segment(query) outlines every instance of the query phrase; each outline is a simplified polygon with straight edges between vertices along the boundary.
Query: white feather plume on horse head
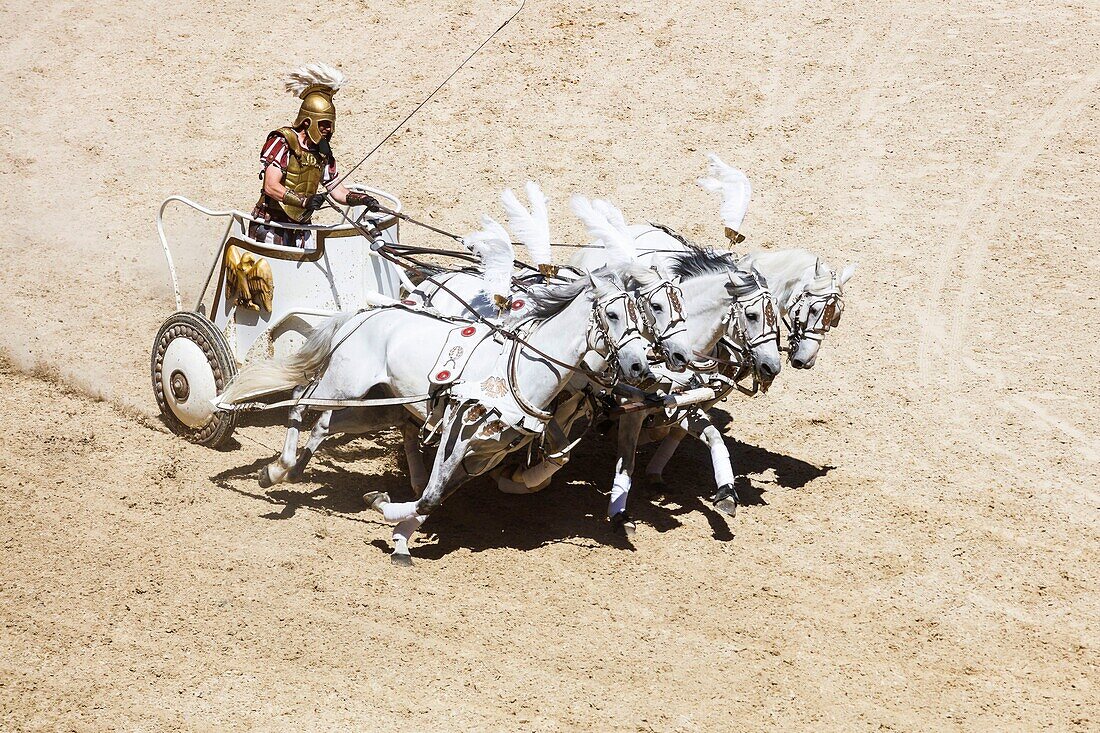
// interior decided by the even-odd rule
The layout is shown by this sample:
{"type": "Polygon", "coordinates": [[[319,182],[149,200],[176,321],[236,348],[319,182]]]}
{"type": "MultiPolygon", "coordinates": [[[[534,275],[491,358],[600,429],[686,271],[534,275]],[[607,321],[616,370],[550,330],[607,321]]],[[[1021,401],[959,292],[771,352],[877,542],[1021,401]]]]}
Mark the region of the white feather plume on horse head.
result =
{"type": "Polygon", "coordinates": [[[325,87],[333,94],[341,88],[347,81],[346,76],[338,70],[326,64],[320,62],[305,65],[287,75],[284,85],[285,90],[295,96],[303,98],[312,87],[325,87]]]}
{"type": "Polygon", "coordinates": [[[510,236],[504,227],[487,215],[481,215],[482,230],[463,236],[462,241],[482,262],[484,289],[490,294],[496,296],[509,297],[511,292],[511,284],[515,255],[510,236]]]}
{"type": "Polygon", "coordinates": [[[620,210],[607,200],[603,199],[594,199],[592,203],[595,209],[608,220],[609,223],[623,236],[629,237],[631,241],[629,246],[632,250],[635,249],[632,236],[627,229],[627,223],[624,216],[620,210]]]}
{"type": "Polygon", "coordinates": [[[710,161],[710,177],[698,179],[698,184],[708,191],[720,193],[722,197],[720,215],[726,227],[734,231],[739,232],[751,198],[751,185],[746,175],[741,171],[726,164],[714,152],[708,152],[707,156],[710,161]]]}
{"type": "Polygon", "coordinates": [[[612,268],[620,270],[629,266],[635,259],[635,246],[633,238],[626,229],[625,219],[619,210],[607,201],[598,199],[594,201],[576,193],[571,199],[570,204],[572,210],[585,226],[588,233],[602,243],[606,251],[607,265],[612,268]]]}
{"type": "Polygon", "coordinates": [[[521,203],[510,187],[502,191],[501,200],[507,214],[509,227],[517,240],[525,245],[536,265],[552,263],[547,205],[548,200],[536,182],[528,181],[525,188],[531,207],[530,211],[521,203]]]}

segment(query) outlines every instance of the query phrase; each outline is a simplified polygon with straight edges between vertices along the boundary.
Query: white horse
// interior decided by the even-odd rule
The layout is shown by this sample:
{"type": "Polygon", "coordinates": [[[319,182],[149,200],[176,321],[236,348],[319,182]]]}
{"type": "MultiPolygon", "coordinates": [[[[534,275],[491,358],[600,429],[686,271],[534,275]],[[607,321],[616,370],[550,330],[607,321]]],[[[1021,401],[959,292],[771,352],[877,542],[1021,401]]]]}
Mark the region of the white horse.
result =
{"type": "MultiPolygon", "coordinates": [[[[535,182],[527,182],[526,191],[532,207],[529,212],[509,188],[501,196],[513,233],[528,249],[539,268],[534,272],[513,278],[513,251],[506,232],[492,218],[482,216],[483,231],[462,238],[482,261],[480,272],[472,269],[432,273],[406,296],[406,302],[449,316],[495,320],[514,319],[527,313],[532,302],[525,296],[528,289],[543,282],[557,269],[550,266],[550,239],[545,196],[535,182]],[[510,297],[504,299],[500,293],[510,291],[510,297]],[[517,283],[511,287],[506,284],[510,279],[517,283]],[[484,246],[491,241],[496,247],[484,246]]],[[[612,241],[609,251],[615,254],[617,270],[633,293],[644,335],[671,370],[682,370],[691,358],[691,345],[687,342],[682,304],[683,295],[678,286],[661,278],[651,269],[631,265],[632,251],[617,251],[612,241]]],[[[574,380],[571,396],[556,403],[549,433],[542,444],[551,458],[526,469],[512,466],[505,476],[496,471],[499,487],[509,493],[527,493],[547,486],[553,474],[568,462],[568,451],[577,441],[570,439],[574,426],[587,425],[595,414],[592,402],[584,391],[588,380],[574,380]]],[[[326,436],[339,432],[366,433],[395,424],[395,410],[354,408],[321,414],[304,449],[292,460],[297,448],[297,436],[287,442],[282,459],[261,471],[260,484],[265,487],[276,481],[298,479],[326,436]]],[[[419,428],[414,419],[398,419],[402,427],[411,485],[417,493],[424,488],[426,476],[417,438],[419,428]]],[[[600,372],[605,366],[595,353],[588,356],[587,366],[600,372]]],[[[614,498],[608,506],[615,507],[618,503],[614,498]]]]}
{"type": "MultiPolygon", "coordinates": [[[[367,434],[393,427],[401,428],[411,487],[418,496],[426,486],[428,475],[424,465],[419,435],[423,422],[416,410],[409,410],[399,405],[382,405],[323,411],[315,422],[305,447],[299,452],[298,440],[307,406],[299,405],[291,409],[288,422],[288,432],[278,459],[260,470],[257,478],[262,489],[286,481],[300,481],[306,467],[326,437],[335,434],[367,434]]],[[[509,290],[514,253],[507,234],[499,224],[486,216],[482,216],[483,230],[469,234],[463,239],[482,262],[482,274],[474,276],[474,318],[491,314],[495,319],[501,312],[492,293],[509,290]]],[[[293,395],[296,400],[304,395],[305,387],[299,387],[293,395]]],[[[404,305],[425,305],[421,302],[405,300],[404,305]]],[[[326,336],[319,332],[318,337],[323,342],[326,336]]]]}
{"type": "MultiPolygon", "coordinates": [[[[809,369],[813,367],[825,335],[840,322],[844,306],[843,298],[845,286],[857,269],[857,264],[847,264],[838,272],[806,249],[786,249],[773,251],[755,251],[738,258],[731,253],[731,267],[753,267],[764,276],[777,304],[788,333],[788,362],[796,369],[809,369]]],[[[673,265],[680,253],[691,253],[693,247],[664,229],[650,225],[634,225],[629,228],[635,238],[639,261],[665,271],[673,265]]]]}
{"type": "Polygon", "coordinates": [[[789,249],[771,252],[760,251],[747,254],[740,262],[752,265],[766,275],[780,306],[781,314],[788,329],[788,361],[795,369],[809,369],[813,367],[825,335],[839,324],[844,306],[843,296],[845,286],[857,269],[857,264],[847,264],[838,273],[814,254],[804,249],[789,249]]]}
{"type": "MultiPolygon", "coordinates": [[[[779,307],[780,314],[788,330],[788,361],[797,369],[812,368],[825,335],[839,323],[843,308],[843,289],[856,270],[856,264],[848,264],[838,273],[805,249],[753,252],[739,259],[731,253],[711,260],[720,269],[723,256],[729,268],[753,267],[764,275],[779,307]]],[[[711,152],[710,177],[698,181],[703,187],[722,196],[720,214],[725,225],[727,238],[736,244],[745,238],[738,233],[751,195],[751,185],[742,172],[727,165],[711,152]]],[[[670,270],[694,252],[702,252],[664,228],[650,225],[631,227],[640,260],[664,271],[670,270]]],[[[652,483],[661,483],[663,470],[684,436],[690,433],[681,426],[672,426],[645,469],[652,483]]],[[[736,494],[720,490],[715,496],[720,507],[731,498],[736,504],[736,494]]]]}
{"type": "MultiPolygon", "coordinates": [[[[509,453],[526,445],[540,432],[549,416],[545,409],[578,369],[586,352],[597,351],[629,383],[651,376],[637,318],[628,305],[630,297],[615,278],[595,273],[566,286],[538,288],[529,295],[534,300],[534,317],[512,324],[477,343],[461,374],[461,382],[436,393],[431,414],[424,401],[405,405],[418,422],[430,422],[439,433],[440,446],[424,491],[416,501],[396,503],[377,491],[363,497],[389,522],[394,523],[394,562],[410,562],[407,540],[452,491],[469,477],[489,471],[509,453]]],[[[228,406],[268,393],[310,385],[307,394],[312,399],[339,400],[360,399],[375,393],[398,397],[416,397],[434,392],[429,371],[457,325],[422,311],[398,307],[387,307],[335,318],[312,334],[303,348],[286,359],[261,361],[242,370],[217,401],[228,406]]],[[[298,442],[293,423],[287,437],[298,442]]]]}

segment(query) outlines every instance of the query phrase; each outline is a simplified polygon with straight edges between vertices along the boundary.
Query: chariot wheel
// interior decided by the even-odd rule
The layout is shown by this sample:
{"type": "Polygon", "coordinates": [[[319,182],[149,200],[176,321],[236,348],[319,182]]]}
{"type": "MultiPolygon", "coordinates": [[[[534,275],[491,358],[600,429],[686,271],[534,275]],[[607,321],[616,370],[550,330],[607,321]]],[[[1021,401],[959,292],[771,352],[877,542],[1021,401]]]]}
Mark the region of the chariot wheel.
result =
{"type": "Polygon", "coordinates": [[[151,360],[151,374],[153,389],[159,408],[171,430],[193,442],[210,447],[217,447],[230,437],[236,425],[236,413],[216,411],[211,402],[237,372],[236,363],[223,336],[207,318],[195,312],[179,311],[169,317],[161,327],[154,342],[151,360]]]}

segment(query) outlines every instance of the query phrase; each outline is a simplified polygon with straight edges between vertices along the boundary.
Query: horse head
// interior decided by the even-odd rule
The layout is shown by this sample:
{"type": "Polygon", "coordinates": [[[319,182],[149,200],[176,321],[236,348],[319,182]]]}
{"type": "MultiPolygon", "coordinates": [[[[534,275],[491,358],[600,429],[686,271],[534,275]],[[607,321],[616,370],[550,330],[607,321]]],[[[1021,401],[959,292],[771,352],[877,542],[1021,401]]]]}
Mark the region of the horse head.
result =
{"type": "Polygon", "coordinates": [[[739,267],[728,272],[728,279],[725,288],[730,300],[725,338],[750,355],[756,378],[765,391],[781,370],[781,359],[779,353],[779,310],[762,274],[754,268],[744,269],[739,267]]]}
{"type": "Polygon", "coordinates": [[[795,369],[811,369],[814,365],[822,342],[828,332],[839,324],[844,307],[843,288],[856,270],[856,264],[848,264],[838,275],[819,259],[804,271],[799,281],[792,290],[785,306],[787,326],[789,334],[788,361],[795,369]]]}

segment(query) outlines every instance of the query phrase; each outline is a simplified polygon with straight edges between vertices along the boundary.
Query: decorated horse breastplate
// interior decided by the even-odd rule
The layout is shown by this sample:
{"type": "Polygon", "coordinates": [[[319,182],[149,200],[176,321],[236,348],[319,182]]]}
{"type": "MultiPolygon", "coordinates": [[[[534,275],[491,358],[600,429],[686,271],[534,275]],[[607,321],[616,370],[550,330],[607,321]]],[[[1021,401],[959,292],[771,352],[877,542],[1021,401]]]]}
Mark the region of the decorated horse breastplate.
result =
{"type": "MultiPolygon", "coordinates": [[[[305,199],[317,193],[321,183],[324,163],[319,155],[301,146],[296,133],[292,128],[281,128],[275,132],[285,139],[290,149],[289,161],[283,182],[286,187],[305,199]]],[[[309,215],[306,209],[280,202],[278,204],[293,221],[301,223],[308,220],[309,215]]]]}
{"type": "Polygon", "coordinates": [[[471,324],[452,329],[429,375],[429,381],[436,386],[451,384],[458,379],[474,351],[492,332],[490,328],[482,324],[471,324]]]}

